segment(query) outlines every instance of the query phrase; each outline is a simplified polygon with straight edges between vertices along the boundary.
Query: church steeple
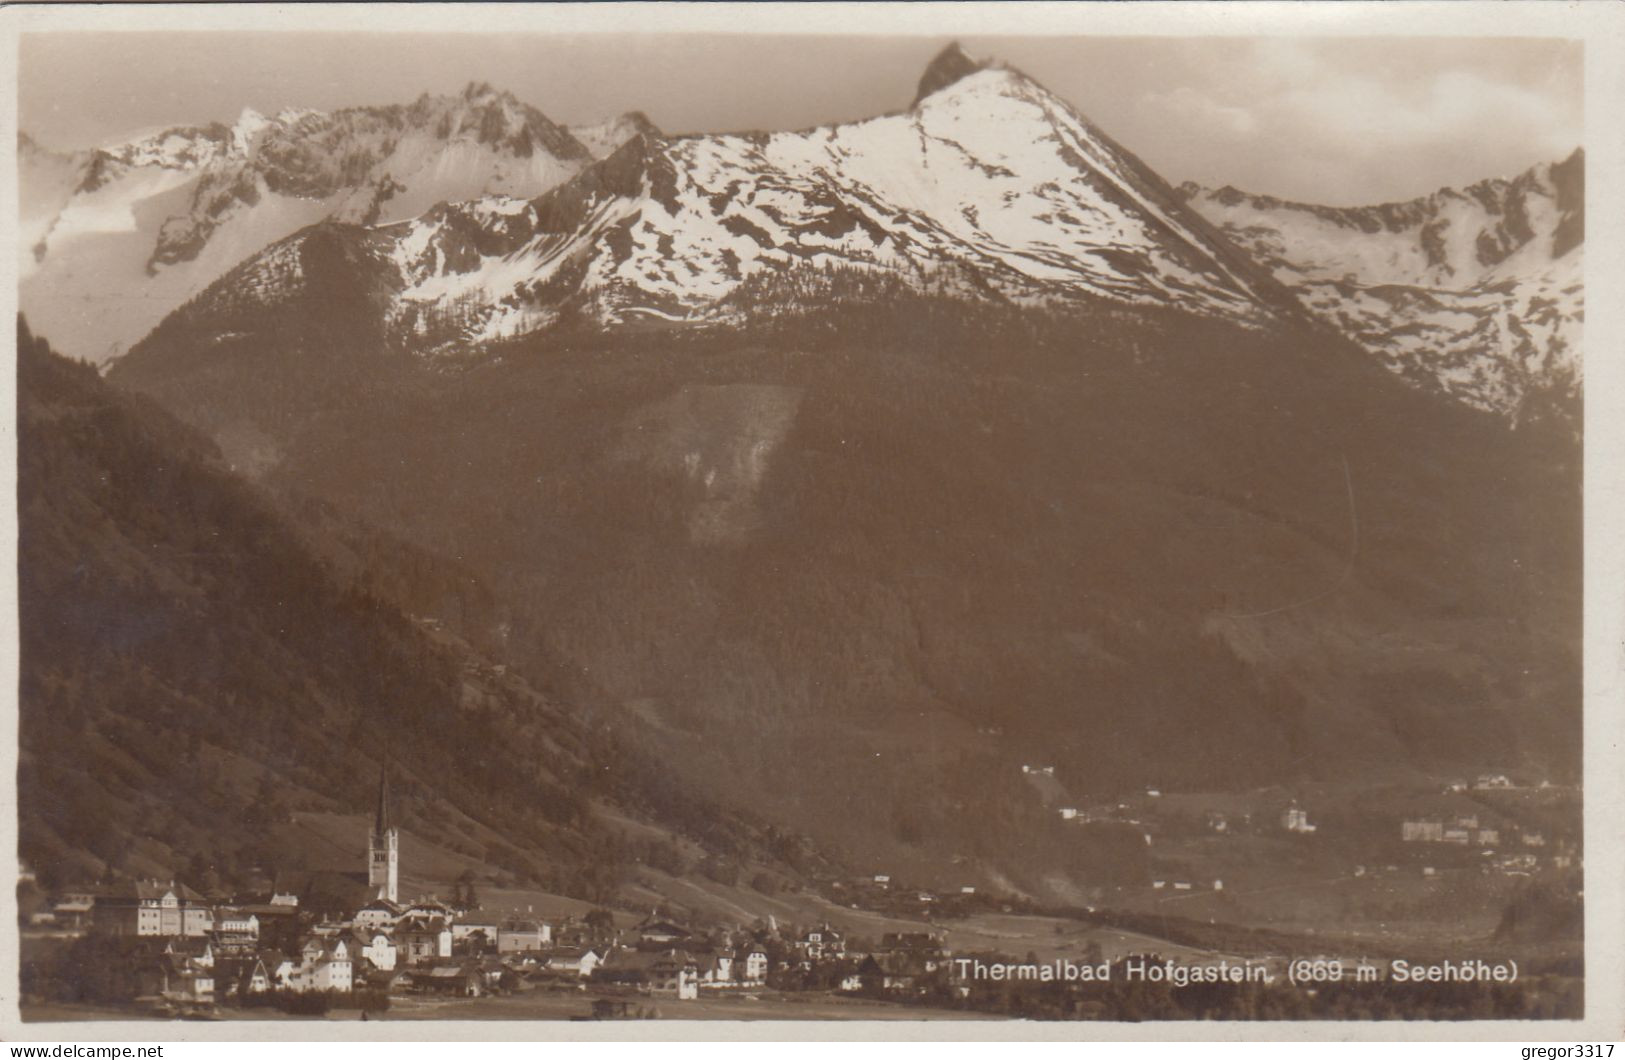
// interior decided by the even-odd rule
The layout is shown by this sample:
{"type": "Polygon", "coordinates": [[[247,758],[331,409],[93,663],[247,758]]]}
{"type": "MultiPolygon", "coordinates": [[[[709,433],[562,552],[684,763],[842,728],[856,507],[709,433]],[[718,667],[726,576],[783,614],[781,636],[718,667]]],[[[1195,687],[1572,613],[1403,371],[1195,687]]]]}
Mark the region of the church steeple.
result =
{"type": "Polygon", "coordinates": [[[393,902],[398,901],[399,845],[399,831],[392,820],[388,780],[388,762],[381,767],[377,806],[374,827],[368,841],[368,885],[376,889],[378,897],[393,902]]]}
{"type": "Polygon", "coordinates": [[[382,836],[392,829],[390,813],[388,775],[388,767],[386,763],[381,770],[374,830],[375,835],[382,836]]]}

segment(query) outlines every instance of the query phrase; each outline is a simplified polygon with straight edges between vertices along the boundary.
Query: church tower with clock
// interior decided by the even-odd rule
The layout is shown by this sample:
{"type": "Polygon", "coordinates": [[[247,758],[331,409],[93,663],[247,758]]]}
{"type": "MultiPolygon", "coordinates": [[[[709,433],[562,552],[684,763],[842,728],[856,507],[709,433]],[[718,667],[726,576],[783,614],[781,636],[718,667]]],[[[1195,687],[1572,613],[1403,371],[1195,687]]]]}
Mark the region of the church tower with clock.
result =
{"type": "Polygon", "coordinates": [[[376,891],[377,897],[393,903],[398,901],[399,849],[399,829],[392,823],[386,765],[381,773],[377,808],[374,827],[369,838],[368,885],[376,891]]]}

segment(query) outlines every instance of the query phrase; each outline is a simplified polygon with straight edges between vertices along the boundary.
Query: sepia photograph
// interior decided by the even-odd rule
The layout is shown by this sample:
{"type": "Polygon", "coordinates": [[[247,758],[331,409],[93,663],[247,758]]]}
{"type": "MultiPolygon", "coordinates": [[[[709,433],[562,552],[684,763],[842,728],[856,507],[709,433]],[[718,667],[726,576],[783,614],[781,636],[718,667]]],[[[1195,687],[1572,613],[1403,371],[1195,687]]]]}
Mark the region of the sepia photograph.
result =
{"type": "Polygon", "coordinates": [[[1588,749],[1619,746],[1587,735],[1587,323],[1587,150],[1587,121],[1588,48],[1580,22],[1509,36],[1469,2],[1451,20],[1296,21],[1242,3],[1222,22],[1204,5],[806,5],[553,5],[332,9],[13,9],[15,367],[15,915],[7,934],[21,1028],[136,1022],[131,1039],[206,1020],[257,1038],[414,1021],[1012,1023],[1117,1025],[1549,1022],[1554,1031],[1618,1005],[1619,983],[1587,978],[1588,749]]]}

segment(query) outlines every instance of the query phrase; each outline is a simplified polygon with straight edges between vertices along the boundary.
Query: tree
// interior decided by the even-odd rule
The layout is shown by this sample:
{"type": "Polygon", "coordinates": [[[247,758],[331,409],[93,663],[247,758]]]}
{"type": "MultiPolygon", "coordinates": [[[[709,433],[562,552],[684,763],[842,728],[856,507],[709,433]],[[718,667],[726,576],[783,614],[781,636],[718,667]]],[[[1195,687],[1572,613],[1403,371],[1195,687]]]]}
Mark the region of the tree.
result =
{"type": "Polygon", "coordinates": [[[466,869],[455,882],[453,891],[454,903],[466,909],[475,909],[479,907],[476,885],[477,878],[472,869],[466,869]]]}
{"type": "Polygon", "coordinates": [[[608,938],[614,934],[614,918],[612,913],[608,910],[600,908],[589,911],[585,917],[585,922],[594,939],[608,938]]]}

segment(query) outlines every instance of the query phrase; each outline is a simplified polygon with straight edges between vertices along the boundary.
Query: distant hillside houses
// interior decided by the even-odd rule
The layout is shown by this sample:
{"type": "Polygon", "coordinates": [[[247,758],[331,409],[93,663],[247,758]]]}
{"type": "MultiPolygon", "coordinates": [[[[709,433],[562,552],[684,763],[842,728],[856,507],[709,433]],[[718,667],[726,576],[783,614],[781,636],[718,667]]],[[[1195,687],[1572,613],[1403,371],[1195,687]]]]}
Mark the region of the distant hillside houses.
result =
{"type": "Polygon", "coordinates": [[[1310,834],[1317,831],[1317,826],[1310,822],[1307,811],[1303,808],[1292,804],[1283,811],[1281,819],[1281,826],[1288,831],[1301,834],[1310,834]]]}
{"type": "Polygon", "coordinates": [[[1428,843],[1445,843],[1465,846],[1470,845],[1493,847],[1500,844],[1500,830],[1493,827],[1481,827],[1477,815],[1461,815],[1450,819],[1436,818],[1405,819],[1401,824],[1401,837],[1403,842],[1428,843]]]}

